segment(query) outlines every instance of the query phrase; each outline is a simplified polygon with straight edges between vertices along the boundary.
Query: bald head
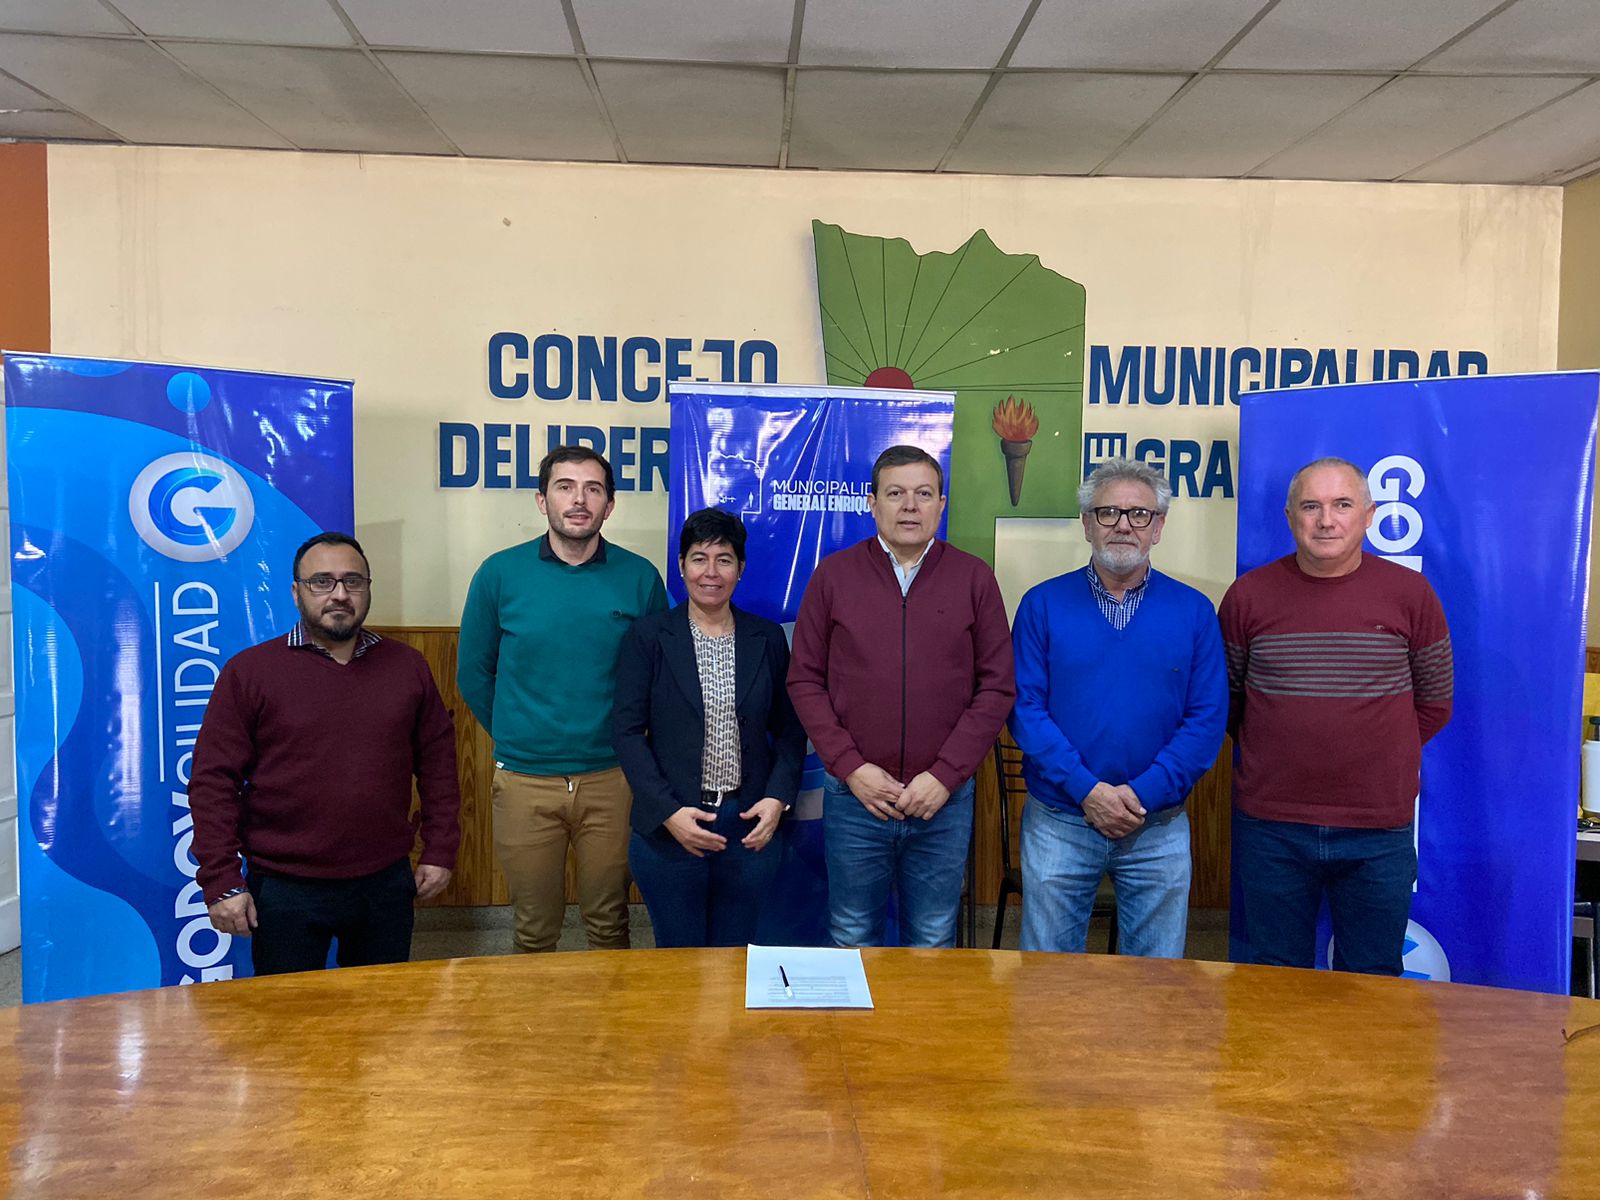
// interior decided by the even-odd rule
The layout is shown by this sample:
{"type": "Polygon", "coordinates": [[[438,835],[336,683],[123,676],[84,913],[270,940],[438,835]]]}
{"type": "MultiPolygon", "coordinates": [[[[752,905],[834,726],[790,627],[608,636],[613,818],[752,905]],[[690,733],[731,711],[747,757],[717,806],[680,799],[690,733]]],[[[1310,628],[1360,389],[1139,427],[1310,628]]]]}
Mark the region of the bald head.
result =
{"type": "Polygon", "coordinates": [[[1362,509],[1372,505],[1370,490],[1365,473],[1349,460],[1334,456],[1327,456],[1313,461],[1300,468],[1290,480],[1285,510],[1292,512],[1297,501],[1304,480],[1313,472],[1342,472],[1348,475],[1353,496],[1359,497],[1362,509]]]}

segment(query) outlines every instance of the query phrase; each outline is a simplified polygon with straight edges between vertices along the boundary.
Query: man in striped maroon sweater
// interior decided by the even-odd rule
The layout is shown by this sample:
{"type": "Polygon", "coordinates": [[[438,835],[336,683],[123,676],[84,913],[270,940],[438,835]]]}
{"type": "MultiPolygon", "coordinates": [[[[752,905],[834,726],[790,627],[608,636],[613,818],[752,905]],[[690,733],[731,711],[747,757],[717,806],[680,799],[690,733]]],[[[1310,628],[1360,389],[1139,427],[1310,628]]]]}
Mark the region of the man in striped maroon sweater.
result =
{"type": "Polygon", "coordinates": [[[1335,969],[1398,976],[1416,869],[1413,822],[1422,746],[1450,717],[1453,679],[1449,631],[1438,597],[1421,573],[1363,552],[1362,542],[1376,512],[1365,475],[1346,460],[1327,458],[1302,467],[1290,484],[1287,509],[1296,552],[1242,575],[1226,593],[1219,610],[1230,682],[1230,731],[1236,740],[1234,848],[1252,962],[1310,968],[1314,963],[1317,916],[1325,896],[1331,913],[1335,969]]]}

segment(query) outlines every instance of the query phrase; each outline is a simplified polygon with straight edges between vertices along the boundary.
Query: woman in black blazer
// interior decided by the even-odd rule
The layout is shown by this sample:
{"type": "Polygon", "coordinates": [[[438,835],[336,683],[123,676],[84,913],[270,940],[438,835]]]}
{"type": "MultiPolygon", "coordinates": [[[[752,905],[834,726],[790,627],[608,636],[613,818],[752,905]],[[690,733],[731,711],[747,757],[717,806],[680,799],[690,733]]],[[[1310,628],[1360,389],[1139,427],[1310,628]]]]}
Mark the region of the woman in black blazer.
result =
{"type": "Polygon", "coordinates": [[[730,597],[743,571],[746,530],[737,516],[710,508],[688,516],[680,533],[680,565],[689,599],[678,607],[638,619],[625,637],[618,662],[613,727],[616,752],[633,793],[629,864],[652,919],[657,946],[733,946],[754,941],[760,912],[778,870],[781,855],[780,820],[796,797],[806,739],[787,696],[788,644],[780,625],[732,606],[730,597]]]}

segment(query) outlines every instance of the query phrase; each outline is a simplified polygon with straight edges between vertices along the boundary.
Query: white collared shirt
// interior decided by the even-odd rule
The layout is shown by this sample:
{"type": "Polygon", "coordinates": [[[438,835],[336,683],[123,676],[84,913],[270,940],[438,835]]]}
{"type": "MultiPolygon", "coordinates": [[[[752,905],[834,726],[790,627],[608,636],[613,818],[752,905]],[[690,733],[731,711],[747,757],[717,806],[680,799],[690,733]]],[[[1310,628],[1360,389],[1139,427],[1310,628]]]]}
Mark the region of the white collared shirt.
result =
{"type": "Polygon", "coordinates": [[[907,593],[935,539],[930,540],[916,560],[908,566],[903,566],[880,534],[877,540],[889,558],[891,566],[898,581],[903,598],[907,593]]]}

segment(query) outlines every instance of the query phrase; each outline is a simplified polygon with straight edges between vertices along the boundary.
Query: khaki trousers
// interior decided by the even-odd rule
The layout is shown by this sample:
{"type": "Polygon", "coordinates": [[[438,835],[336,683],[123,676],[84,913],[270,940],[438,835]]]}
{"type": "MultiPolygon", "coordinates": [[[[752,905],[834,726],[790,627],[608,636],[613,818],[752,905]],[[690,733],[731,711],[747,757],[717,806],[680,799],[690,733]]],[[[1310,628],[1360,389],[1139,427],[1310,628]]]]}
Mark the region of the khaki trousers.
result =
{"type": "Polygon", "coordinates": [[[629,947],[627,892],[627,857],[631,795],[620,766],[596,772],[563,776],[532,776],[496,768],[491,791],[495,850],[509,887],[514,913],[514,949],[524,952],[553,951],[559,939],[565,910],[565,865],[569,842],[575,851],[577,897],[590,949],[621,949],[629,947]]]}

